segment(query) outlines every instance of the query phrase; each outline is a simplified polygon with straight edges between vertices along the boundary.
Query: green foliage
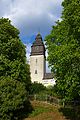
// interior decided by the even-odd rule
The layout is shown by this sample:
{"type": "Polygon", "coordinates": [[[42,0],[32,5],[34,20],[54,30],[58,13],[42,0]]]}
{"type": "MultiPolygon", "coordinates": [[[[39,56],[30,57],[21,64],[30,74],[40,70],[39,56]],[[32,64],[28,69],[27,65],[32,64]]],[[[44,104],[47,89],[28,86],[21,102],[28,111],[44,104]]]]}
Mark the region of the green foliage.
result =
{"type": "Polygon", "coordinates": [[[19,33],[18,29],[11,25],[11,21],[9,19],[1,18],[0,21],[0,52],[1,50],[0,55],[0,81],[3,77],[7,78],[5,77],[10,76],[12,80],[13,79],[14,79],[25,83],[27,90],[29,89],[30,79],[30,75],[29,66],[30,65],[26,64],[26,54],[25,47],[19,38],[19,33]]]}
{"type": "Polygon", "coordinates": [[[24,108],[24,103],[27,102],[28,104],[28,99],[26,90],[25,89],[24,84],[21,83],[21,82],[14,80],[10,80],[12,79],[8,78],[4,80],[0,80],[0,119],[3,120],[11,120],[13,117],[15,120],[15,116],[16,117],[14,113],[15,111],[17,112],[18,110],[18,112],[22,109],[24,108]]]}
{"type": "Polygon", "coordinates": [[[49,56],[48,57],[49,64],[51,67],[53,74],[54,72],[57,79],[56,82],[56,89],[59,96],[61,96],[62,99],[67,100],[79,100],[80,98],[80,1],[78,0],[64,0],[63,4],[62,2],[63,8],[62,17],[62,21],[57,21],[55,26],[53,26],[51,33],[51,34],[46,37],[46,43],[48,51],[49,56]]]}
{"type": "Polygon", "coordinates": [[[34,117],[44,112],[50,112],[50,110],[43,107],[38,106],[33,112],[32,110],[32,114],[31,112],[30,117],[34,117]]]}
{"type": "Polygon", "coordinates": [[[35,95],[35,99],[41,101],[47,101],[47,97],[48,95],[46,90],[45,90],[43,91],[42,91],[35,95]]]}
{"type": "Polygon", "coordinates": [[[46,87],[39,83],[34,82],[34,83],[31,84],[30,89],[30,94],[37,94],[42,91],[47,89],[46,88],[46,87]]]}
{"type": "Polygon", "coordinates": [[[26,56],[25,47],[19,38],[19,32],[12,24],[11,26],[11,21],[9,19],[1,18],[0,21],[0,116],[1,120],[8,120],[15,119],[13,120],[17,119],[13,117],[17,116],[18,119],[18,113],[20,113],[20,112],[25,110],[24,106],[25,106],[26,103],[27,110],[28,112],[30,108],[30,104],[28,100],[27,92],[29,89],[31,83],[30,78],[30,73],[29,66],[30,65],[26,64],[26,56]]]}
{"type": "Polygon", "coordinates": [[[48,95],[56,97],[58,97],[60,96],[57,96],[56,89],[57,91],[56,85],[52,86],[48,86],[47,88],[47,92],[46,90],[47,94],[48,95]]]}

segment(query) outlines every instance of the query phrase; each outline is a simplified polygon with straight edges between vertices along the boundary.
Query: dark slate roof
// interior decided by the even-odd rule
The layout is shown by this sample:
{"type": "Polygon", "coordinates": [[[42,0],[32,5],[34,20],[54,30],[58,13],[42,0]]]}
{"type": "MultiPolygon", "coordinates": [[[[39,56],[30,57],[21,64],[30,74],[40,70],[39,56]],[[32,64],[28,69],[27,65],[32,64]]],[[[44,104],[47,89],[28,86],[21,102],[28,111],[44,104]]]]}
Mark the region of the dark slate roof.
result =
{"type": "Polygon", "coordinates": [[[43,80],[46,79],[53,79],[53,74],[51,73],[45,73],[43,80]]]}
{"type": "Polygon", "coordinates": [[[36,46],[41,45],[42,46],[43,45],[44,46],[42,39],[42,37],[40,33],[38,33],[32,46],[36,46]]]}
{"type": "Polygon", "coordinates": [[[38,33],[36,37],[36,39],[42,39],[42,37],[40,33],[38,33]]]}
{"type": "Polygon", "coordinates": [[[45,57],[45,47],[43,42],[42,37],[40,33],[38,33],[36,37],[34,42],[33,43],[31,47],[31,55],[44,55],[45,57]]]}

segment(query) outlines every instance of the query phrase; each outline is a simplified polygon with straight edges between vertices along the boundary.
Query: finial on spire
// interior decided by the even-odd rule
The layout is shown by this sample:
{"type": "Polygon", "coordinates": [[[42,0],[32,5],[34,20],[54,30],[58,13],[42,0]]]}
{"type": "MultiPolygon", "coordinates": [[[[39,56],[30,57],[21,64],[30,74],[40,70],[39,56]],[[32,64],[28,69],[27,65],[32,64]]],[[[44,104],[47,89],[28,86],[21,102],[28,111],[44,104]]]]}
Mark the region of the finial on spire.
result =
{"type": "Polygon", "coordinates": [[[40,34],[40,26],[38,29],[38,34],[40,34]]]}

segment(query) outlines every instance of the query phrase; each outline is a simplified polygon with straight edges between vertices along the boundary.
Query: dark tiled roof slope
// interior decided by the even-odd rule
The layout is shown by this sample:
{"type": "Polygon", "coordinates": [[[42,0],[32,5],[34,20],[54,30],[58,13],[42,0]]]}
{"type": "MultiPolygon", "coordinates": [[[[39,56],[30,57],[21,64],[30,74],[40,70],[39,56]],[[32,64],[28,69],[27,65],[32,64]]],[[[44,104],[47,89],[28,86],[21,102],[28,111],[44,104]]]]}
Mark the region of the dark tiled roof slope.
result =
{"type": "Polygon", "coordinates": [[[46,79],[53,79],[53,74],[51,73],[45,73],[43,80],[46,79]]]}
{"type": "Polygon", "coordinates": [[[40,33],[38,33],[33,44],[33,46],[43,45],[44,46],[42,39],[42,37],[40,33]]]}

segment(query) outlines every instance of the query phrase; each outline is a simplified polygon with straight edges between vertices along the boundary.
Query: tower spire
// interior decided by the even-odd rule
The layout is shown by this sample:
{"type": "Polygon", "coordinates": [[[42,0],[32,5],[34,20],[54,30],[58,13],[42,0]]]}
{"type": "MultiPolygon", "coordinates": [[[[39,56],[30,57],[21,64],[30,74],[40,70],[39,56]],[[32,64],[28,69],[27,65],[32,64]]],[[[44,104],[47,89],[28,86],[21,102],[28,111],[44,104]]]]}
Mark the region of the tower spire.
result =
{"type": "Polygon", "coordinates": [[[36,37],[34,42],[33,43],[31,47],[31,55],[44,55],[45,57],[45,47],[43,42],[42,37],[40,33],[38,33],[36,37]]]}

